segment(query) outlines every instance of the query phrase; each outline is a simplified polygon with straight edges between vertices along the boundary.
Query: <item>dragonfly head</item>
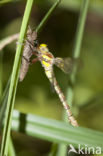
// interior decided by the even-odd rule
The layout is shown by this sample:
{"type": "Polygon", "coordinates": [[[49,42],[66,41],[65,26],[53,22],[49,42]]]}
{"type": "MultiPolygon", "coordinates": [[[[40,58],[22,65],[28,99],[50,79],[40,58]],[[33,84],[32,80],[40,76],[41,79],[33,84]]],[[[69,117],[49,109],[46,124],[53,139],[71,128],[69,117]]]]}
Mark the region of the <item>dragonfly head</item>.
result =
{"type": "Polygon", "coordinates": [[[46,44],[40,44],[39,48],[41,52],[41,53],[45,53],[49,51],[46,44]]]}

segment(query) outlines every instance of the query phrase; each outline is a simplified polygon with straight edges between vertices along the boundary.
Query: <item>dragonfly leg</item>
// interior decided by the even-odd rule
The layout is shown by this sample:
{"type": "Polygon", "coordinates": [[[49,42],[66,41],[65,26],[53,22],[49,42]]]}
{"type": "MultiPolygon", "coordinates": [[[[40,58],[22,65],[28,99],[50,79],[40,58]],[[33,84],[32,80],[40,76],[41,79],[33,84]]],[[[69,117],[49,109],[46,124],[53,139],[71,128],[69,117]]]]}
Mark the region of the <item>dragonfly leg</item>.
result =
{"type": "Polygon", "coordinates": [[[35,50],[34,52],[33,50],[32,55],[38,56],[39,55],[35,50]]]}
{"type": "Polygon", "coordinates": [[[31,64],[36,63],[38,60],[38,58],[34,58],[31,62],[31,64]]]}

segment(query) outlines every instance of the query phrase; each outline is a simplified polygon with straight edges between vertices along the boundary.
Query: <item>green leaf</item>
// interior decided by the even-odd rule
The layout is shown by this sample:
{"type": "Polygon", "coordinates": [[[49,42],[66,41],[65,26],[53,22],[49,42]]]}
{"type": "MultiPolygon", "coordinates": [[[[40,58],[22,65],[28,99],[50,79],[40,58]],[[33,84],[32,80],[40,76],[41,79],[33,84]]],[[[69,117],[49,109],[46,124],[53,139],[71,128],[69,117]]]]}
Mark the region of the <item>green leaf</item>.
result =
{"type": "MultiPolygon", "coordinates": [[[[39,138],[57,143],[63,143],[67,145],[71,144],[75,146],[76,147],[78,147],[78,143],[79,144],[83,146],[87,145],[89,147],[103,147],[103,133],[98,131],[92,130],[87,128],[79,127],[74,127],[67,123],[62,122],[55,120],[50,119],[34,115],[29,114],[29,115],[24,114],[19,112],[15,110],[13,113],[12,129],[16,131],[24,132],[28,135],[39,138]]],[[[102,150],[103,152],[103,149],[102,150]]]]}

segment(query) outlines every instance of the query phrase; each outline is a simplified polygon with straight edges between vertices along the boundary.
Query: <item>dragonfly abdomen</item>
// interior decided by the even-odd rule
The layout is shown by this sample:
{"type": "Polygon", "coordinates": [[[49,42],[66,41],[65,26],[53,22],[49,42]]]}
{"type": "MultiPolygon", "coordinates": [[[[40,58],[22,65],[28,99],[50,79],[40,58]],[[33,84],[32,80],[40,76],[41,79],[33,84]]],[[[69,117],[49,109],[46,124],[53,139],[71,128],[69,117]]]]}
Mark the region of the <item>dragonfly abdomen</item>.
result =
{"type": "Polygon", "coordinates": [[[69,106],[64,95],[59,86],[56,80],[56,78],[54,78],[54,86],[55,90],[57,93],[59,97],[61,102],[62,102],[63,106],[67,112],[68,118],[70,122],[73,126],[78,126],[78,124],[74,117],[73,116],[69,106]]]}
{"type": "Polygon", "coordinates": [[[45,72],[45,73],[47,77],[51,83],[52,84],[53,84],[53,80],[54,78],[52,73],[53,73],[52,69],[47,69],[46,67],[45,72]]]}

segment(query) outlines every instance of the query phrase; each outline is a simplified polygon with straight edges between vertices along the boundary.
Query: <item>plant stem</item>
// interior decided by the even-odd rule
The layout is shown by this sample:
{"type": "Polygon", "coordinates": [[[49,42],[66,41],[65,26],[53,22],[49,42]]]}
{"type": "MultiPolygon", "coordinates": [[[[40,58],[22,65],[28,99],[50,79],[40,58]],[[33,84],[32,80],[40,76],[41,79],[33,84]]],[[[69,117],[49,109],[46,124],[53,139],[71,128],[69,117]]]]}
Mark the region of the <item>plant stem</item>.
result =
{"type": "MultiPolygon", "coordinates": [[[[5,121],[4,125],[3,136],[1,146],[1,156],[7,156],[8,152],[8,147],[10,135],[11,123],[12,114],[14,106],[16,90],[17,88],[18,79],[19,71],[21,60],[23,45],[24,44],[18,44],[16,52],[16,54],[14,62],[13,69],[12,73],[11,78],[10,86],[8,99],[7,106],[5,121]]],[[[19,41],[19,43],[23,43],[24,38],[26,33],[27,26],[28,24],[29,18],[31,11],[33,3],[33,0],[30,1],[28,0],[27,3],[24,15],[22,24],[20,32],[19,41]]]]}
{"type": "Polygon", "coordinates": [[[13,0],[2,0],[1,2],[0,0],[0,5],[11,2],[13,0]]]}
{"type": "MultiPolygon", "coordinates": [[[[89,0],[85,0],[84,2],[83,0],[81,7],[80,14],[78,22],[76,34],[74,46],[73,58],[78,58],[80,55],[81,48],[83,35],[85,24],[86,19],[87,15],[87,13],[89,5],[89,0]]],[[[73,92],[73,86],[75,82],[77,66],[76,65],[70,77],[70,80],[71,84],[68,89],[68,102],[70,98],[70,103],[69,101],[70,106],[72,106],[73,92]],[[70,97],[69,95],[70,93],[70,97]]]]}
{"type": "Polygon", "coordinates": [[[54,11],[61,1],[62,0],[57,0],[52,6],[46,14],[36,29],[36,32],[38,32],[38,34],[46,23],[49,18],[52,14],[53,12],[54,11]]]}
{"type": "MultiPolygon", "coordinates": [[[[0,106],[1,107],[0,112],[0,129],[1,131],[3,120],[3,118],[5,114],[4,114],[6,107],[7,100],[8,94],[5,93],[8,93],[6,91],[8,90],[6,89],[3,96],[2,95],[3,91],[3,84],[2,86],[3,82],[2,80],[4,79],[2,79],[3,75],[3,68],[2,70],[3,66],[3,53],[4,52],[0,53],[0,62],[1,64],[0,65],[0,105],[2,100],[3,99],[4,99],[4,102],[2,108],[1,105],[0,106]],[[4,95],[6,94],[7,96],[4,95]],[[5,96],[6,98],[3,97],[5,96]],[[2,98],[1,100],[1,96],[2,98]]],[[[10,156],[16,156],[14,147],[12,142],[12,138],[10,136],[10,142],[8,150],[9,152],[8,151],[9,155],[10,156]]],[[[9,87],[9,85],[7,85],[7,89],[9,87]]]]}
{"type": "Polygon", "coordinates": [[[7,37],[0,41],[0,51],[7,45],[14,41],[15,39],[16,41],[19,37],[19,33],[15,34],[14,34],[8,37],[7,37]]]}
{"type": "Polygon", "coordinates": [[[57,156],[66,156],[67,152],[67,145],[62,143],[63,144],[59,144],[58,151],[57,152],[57,156]]]}
{"type": "Polygon", "coordinates": [[[12,140],[11,136],[10,139],[8,152],[8,155],[11,156],[16,156],[16,154],[12,140]]]}
{"type": "Polygon", "coordinates": [[[10,84],[10,77],[9,79],[5,89],[0,102],[0,131],[2,126],[3,120],[4,115],[5,117],[5,113],[7,102],[8,96],[8,92],[10,84]]]}
{"type": "MultiPolygon", "coordinates": [[[[83,0],[81,6],[79,18],[77,28],[75,39],[74,48],[73,54],[73,58],[78,58],[80,55],[81,48],[83,35],[85,24],[87,13],[89,5],[89,0],[83,0]]],[[[72,107],[73,95],[73,86],[75,82],[75,78],[76,74],[77,66],[75,66],[73,71],[70,77],[70,80],[71,84],[70,82],[71,86],[70,84],[67,91],[67,100],[69,103],[70,107],[72,107]]],[[[65,156],[66,151],[67,147],[66,145],[62,144],[59,148],[58,152],[61,153],[62,153],[63,156],[65,156]]],[[[66,116],[64,120],[67,121],[66,116]]]]}
{"type": "MultiPolygon", "coordinates": [[[[4,114],[6,107],[7,100],[8,96],[7,91],[9,87],[9,82],[3,95],[3,97],[2,95],[3,85],[2,87],[3,81],[2,82],[3,78],[2,80],[3,72],[2,65],[3,53],[1,53],[0,56],[1,56],[0,59],[1,66],[0,67],[0,85],[1,83],[0,87],[0,103],[1,105],[3,99],[4,101],[3,106],[0,105],[1,109],[0,107],[0,129],[1,131],[3,120],[3,118],[5,114],[4,114]],[[2,97],[2,100],[1,98],[2,97]]],[[[12,138],[10,136],[10,142],[8,150],[9,152],[8,151],[9,155],[10,156],[16,156],[14,147],[12,142],[12,138]]]]}
{"type": "MultiPolygon", "coordinates": [[[[74,46],[73,58],[78,58],[80,55],[81,48],[83,36],[84,29],[85,27],[85,23],[87,15],[87,13],[89,5],[89,0],[83,0],[81,7],[79,18],[79,21],[78,22],[76,34],[74,46]]],[[[77,66],[76,65],[73,72],[71,75],[71,79],[74,84],[75,81],[76,70],[77,66]]]]}

